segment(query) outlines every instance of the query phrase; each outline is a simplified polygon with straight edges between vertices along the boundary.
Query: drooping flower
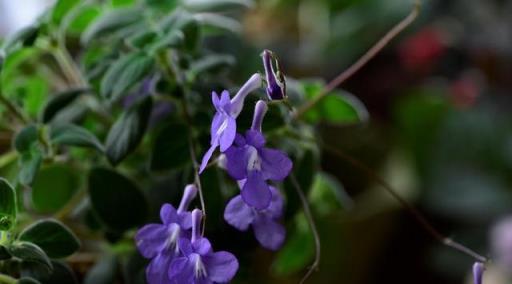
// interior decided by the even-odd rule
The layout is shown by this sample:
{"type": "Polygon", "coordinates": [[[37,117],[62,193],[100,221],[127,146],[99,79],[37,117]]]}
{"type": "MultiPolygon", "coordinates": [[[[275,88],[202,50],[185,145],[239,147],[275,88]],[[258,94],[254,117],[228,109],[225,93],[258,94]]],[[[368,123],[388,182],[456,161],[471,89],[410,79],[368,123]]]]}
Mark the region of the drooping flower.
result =
{"type": "Polygon", "coordinates": [[[483,275],[485,268],[483,263],[479,262],[475,262],[473,266],[473,272],[474,284],[482,284],[483,275]]]}
{"type": "Polygon", "coordinates": [[[195,209],[192,213],[192,234],[191,239],[181,237],[179,246],[183,256],[173,259],[168,273],[171,283],[188,284],[219,283],[227,283],[233,278],[237,271],[239,266],[237,259],[233,254],[224,251],[214,252],[209,241],[200,235],[200,226],[202,215],[201,210],[195,209]]]}
{"type": "Polygon", "coordinates": [[[236,119],[242,110],[245,98],[250,93],[261,86],[261,78],[259,74],[254,74],[249,79],[242,87],[232,99],[230,99],[229,91],[222,91],[220,99],[216,92],[212,92],[212,102],[216,110],[211,126],[211,134],[210,147],[203,157],[199,172],[200,173],[204,170],[215,149],[220,146],[220,151],[225,152],[232,144],[235,138],[236,132],[236,119]]]}
{"type": "Polygon", "coordinates": [[[280,248],[284,241],[286,233],[285,228],[278,222],[283,213],[283,206],[284,204],[282,196],[276,188],[270,186],[272,197],[270,204],[267,209],[259,210],[246,204],[240,194],[231,199],[225,209],[224,218],[229,224],[241,231],[246,231],[250,226],[252,227],[256,238],[261,245],[266,248],[272,250],[276,250],[280,248]]]}
{"type": "Polygon", "coordinates": [[[261,130],[261,126],[264,115],[267,109],[266,103],[262,101],[257,101],[251,129],[247,131],[244,136],[237,134],[233,145],[225,152],[226,160],[226,167],[229,174],[236,180],[246,180],[241,191],[241,195],[244,201],[250,206],[254,207],[259,210],[267,208],[269,206],[272,196],[267,180],[280,181],[287,177],[292,167],[292,162],[285,153],[279,150],[264,147],[266,142],[261,130]]]}
{"type": "MultiPolygon", "coordinates": [[[[283,77],[278,75],[279,73],[276,74],[272,62],[272,56],[273,58],[272,52],[268,50],[264,50],[262,55],[264,68],[265,69],[267,88],[266,86],[266,91],[267,95],[270,100],[282,100],[286,98],[286,88],[285,81],[283,77]]],[[[277,65],[279,63],[275,60],[277,65]]]]}
{"type": "Polygon", "coordinates": [[[195,197],[197,193],[197,188],[193,185],[188,185],[185,189],[181,202],[177,210],[170,204],[164,204],[161,208],[160,213],[160,217],[163,224],[150,224],[146,225],[139,230],[135,237],[137,247],[139,251],[145,258],[152,259],[146,270],[146,276],[148,283],[155,284],[168,283],[169,280],[167,272],[171,264],[171,261],[180,254],[179,242],[180,238],[189,236],[192,225],[192,219],[191,214],[187,209],[190,203],[195,197]]]}

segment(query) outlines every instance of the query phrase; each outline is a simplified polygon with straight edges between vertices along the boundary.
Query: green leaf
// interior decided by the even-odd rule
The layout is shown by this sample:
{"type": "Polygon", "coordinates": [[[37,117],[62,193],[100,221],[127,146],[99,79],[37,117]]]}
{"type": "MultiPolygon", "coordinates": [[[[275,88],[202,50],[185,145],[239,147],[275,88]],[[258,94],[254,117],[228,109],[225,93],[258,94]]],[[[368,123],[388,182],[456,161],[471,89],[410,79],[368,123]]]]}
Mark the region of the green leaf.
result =
{"type": "Polygon", "coordinates": [[[36,125],[32,124],[32,125],[27,126],[24,128],[15,136],[14,141],[14,146],[16,150],[20,153],[30,151],[34,143],[38,142],[38,129],[36,125]]]}
{"type": "Polygon", "coordinates": [[[89,173],[88,186],[91,203],[92,208],[102,223],[111,229],[117,231],[124,231],[144,223],[147,215],[148,207],[145,196],[131,180],[116,172],[108,169],[100,168],[95,168],[89,173]]]}
{"type": "Polygon", "coordinates": [[[4,50],[8,53],[12,52],[15,48],[19,47],[32,46],[35,41],[38,35],[39,31],[39,27],[35,26],[29,26],[22,29],[14,34],[10,37],[3,43],[2,48],[4,50]]]}
{"type": "Polygon", "coordinates": [[[0,178],[0,231],[6,231],[10,230],[16,221],[16,216],[17,212],[16,205],[16,193],[14,189],[6,179],[0,178]]]}
{"type": "Polygon", "coordinates": [[[208,55],[192,63],[190,67],[188,72],[188,76],[193,79],[200,74],[207,71],[215,70],[219,69],[223,67],[230,66],[234,65],[236,61],[234,57],[230,55],[225,55],[216,54],[212,55],[208,55]]]}
{"type": "Polygon", "coordinates": [[[124,113],[121,116],[113,125],[108,134],[105,145],[106,145],[106,154],[108,159],[112,165],[116,165],[135,149],[141,141],[145,133],[148,123],[152,108],[152,101],[151,97],[147,97],[142,101],[134,106],[124,113]]]}
{"type": "Polygon", "coordinates": [[[297,272],[309,265],[314,257],[314,240],[306,220],[303,214],[298,214],[295,220],[295,230],[290,235],[290,236],[284,245],[278,253],[272,267],[273,272],[281,276],[286,276],[297,272]]]}
{"type": "Polygon", "coordinates": [[[234,33],[240,33],[243,28],[239,21],[229,17],[223,15],[210,13],[206,13],[196,16],[197,19],[202,26],[224,30],[234,33]]]}
{"type": "Polygon", "coordinates": [[[29,263],[22,263],[21,274],[24,278],[29,278],[37,279],[42,284],[74,284],[78,283],[78,282],[74,273],[68,265],[60,261],[52,260],[53,270],[50,274],[45,271],[41,271],[38,266],[34,266],[33,264],[29,263]]]}
{"type": "Polygon", "coordinates": [[[70,124],[60,124],[58,125],[52,125],[50,135],[52,142],[59,145],[64,145],[80,147],[85,147],[97,149],[99,152],[103,152],[104,148],[101,142],[97,138],[97,137],[86,129],[82,127],[76,125],[70,124]]]}
{"type": "Polygon", "coordinates": [[[151,158],[151,169],[155,171],[178,168],[184,165],[190,161],[187,126],[177,123],[173,123],[161,130],[155,141],[151,158]]]}
{"type": "Polygon", "coordinates": [[[144,30],[144,31],[139,32],[132,35],[126,39],[126,44],[131,47],[134,48],[138,49],[142,49],[147,45],[152,44],[159,36],[157,32],[144,30]]]}
{"type": "Polygon", "coordinates": [[[134,4],[135,0],[111,0],[111,3],[113,7],[126,6],[134,4]]]}
{"type": "Polygon", "coordinates": [[[102,15],[101,15],[91,24],[88,27],[82,35],[81,40],[82,44],[88,44],[93,38],[112,33],[115,31],[140,21],[141,17],[141,9],[133,7],[129,7],[125,8],[121,8],[108,11],[102,15]]]}
{"type": "Polygon", "coordinates": [[[108,284],[115,283],[115,281],[118,270],[117,268],[118,264],[117,258],[113,255],[108,255],[101,258],[101,260],[97,262],[95,266],[87,273],[84,280],[84,284],[108,284]]]}
{"type": "Polygon", "coordinates": [[[162,37],[158,37],[154,44],[150,45],[149,52],[153,54],[156,53],[161,50],[169,48],[175,48],[183,46],[185,36],[184,35],[182,31],[178,30],[171,30],[171,31],[167,33],[163,36],[162,37]]]}
{"type": "Polygon", "coordinates": [[[51,273],[53,266],[48,256],[40,247],[35,244],[28,242],[18,241],[11,244],[7,247],[8,251],[11,255],[20,259],[24,261],[32,262],[39,265],[47,271],[51,273]]]}
{"type": "Polygon", "coordinates": [[[254,1],[250,0],[184,0],[184,4],[188,9],[198,11],[205,11],[209,12],[216,11],[223,11],[231,9],[246,8],[251,8],[255,5],[254,1]]]}
{"type": "Polygon", "coordinates": [[[352,207],[353,203],[343,187],[335,177],[323,172],[318,172],[315,176],[311,191],[309,195],[309,200],[317,215],[323,216],[327,215],[336,210],[343,208],[349,209],[348,208],[352,207]]]}
{"type": "Polygon", "coordinates": [[[124,56],[119,59],[108,69],[101,82],[100,91],[101,95],[107,98],[110,98],[115,101],[145,76],[150,69],[153,63],[153,59],[142,52],[136,52],[124,56]]]}
{"type": "Polygon", "coordinates": [[[99,5],[95,5],[90,3],[81,3],[81,5],[74,7],[64,18],[61,25],[61,29],[66,31],[71,34],[76,35],[80,34],[100,15],[101,11],[99,5]]]}
{"type": "Polygon", "coordinates": [[[42,154],[40,148],[39,150],[38,141],[39,131],[36,125],[32,124],[24,128],[15,136],[14,141],[14,146],[16,150],[20,153],[20,160],[19,158],[20,170],[18,176],[20,183],[24,185],[30,185],[32,182],[39,168],[42,161],[42,154]]]}
{"type": "MultiPolygon", "coordinates": [[[[368,120],[369,116],[368,112],[362,103],[354,96],[346,92],[332,92],[319,101],[316,105],[304,114],[305,120],[311,123],[325,122],[333,124],[351,124],[364,122],[368,120]]],[[[304,92],[307,99],[311,100],[320,95],[324,87],[323,84],[317,83],[303,83],[304,92]]]]}
{"type": "Polygon", "coordinates": [[[181,10],[176,10],[176,11],[163,19],[160,23],[160,27],[166,34],[170,34],[174,30],[183,32],[184,38],[184,47],[188,50],[195,50],[198,45],[200,41],[200,31],[199,26],[196,19],[189,13],[185,11],[181,10]]]}
{"type": "Polygon", "coordinates": [[[77,190],[79,185],[78,178],[69,166],[61,165],[51,165],[53,166],[43,167],[36,176],[32,185],[31,198],[35,210],[41,213],[50,213],[55,212],[65,206],[67,202],[71,199],[77,190]]]}
{"type": "Polygon", "coordinates": [[[58,0],[53,9],[52,10],[51,21],[58,26],[65,17],[79,1],[80,0],[58,0]]]}
{"type": "Polygon", "coordinates": [[[45,251],[48,256],[54,258],[62,258],[70,255],[77,251],[80,247],[80,243],[78,239],[71,230],[67,228],[64,224],[52,219],[45,219],[37,222],[24,229],[19,236],[19,240],[33,243],[35,244],[45,251]]]}
{"type": "Polygon", "coordinates": [[[42,283],[37,280],[33,278],[29,277],[23,277],[21,278],[15,283],[20,284],[40,284],[42,283]]]}
{"type": "Polygon", "coordinates": [[[11,257],[11,256],[7,250],[7,248],[2,245],[0,245],[0,261],[10,259],[11,257]]]}
{"type": "Polygon", "coordinates": [[[80,96],[90,91],[88,88],[77,88],[75,89],[71,89],[54,95],[48,102],[44,108],[41,116],[41,120],[43,123],[47,123],[51,121],[60,111],[68,106],[80,96]]]}

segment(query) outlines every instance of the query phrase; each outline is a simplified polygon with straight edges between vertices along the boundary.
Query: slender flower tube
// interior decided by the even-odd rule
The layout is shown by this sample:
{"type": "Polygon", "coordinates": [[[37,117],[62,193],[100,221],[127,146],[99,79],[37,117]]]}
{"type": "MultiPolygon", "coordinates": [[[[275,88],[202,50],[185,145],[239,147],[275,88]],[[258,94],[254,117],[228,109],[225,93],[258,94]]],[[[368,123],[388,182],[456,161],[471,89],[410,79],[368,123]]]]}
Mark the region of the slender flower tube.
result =
{"type": "Polygon", "coordinates": [[[216,148],[220,146],[220,151],[225,152],[233,143],[236,133],[236,119],[242,110],[246,96],[261,86],[261,78],[259,74],[253,74],[232,99],[231,99],[228,91],[222,91],[220,99],[216,92],[212,92],[212,102],[217,112],[214,116],[211,126],[211,134],[210,147],[203,157],[199,172],[202,173],[216,148]]]}
{"type": "Polygon", "coordinates": [[[239,266],[238,262],[235,256],[228,252],[222,251],[218,252],[214,252],[208,239],[201,237],[200,232],[202,213],[199,209],[192,210],[192,234],[190,239],[181,237],[179,246],[183,256],[174,259],[168,271],[168,275],[171,283],[189,284],[208,283],[227,283],[233,278],[237,271],[239,266]]]}
{"type": "Polygon", "coordinates": [[[475,262],[473,266],[473,272],[474,284],[482,284],[483,274],[485,270],[484,264],[480,262],[475,262]]]}
{"type": "MultiPolygon", "coordinates": [[[[264,68],[265,69],[266,79],[267,84],[266,91],[267,95],[270,100],[282,100],[286,98],[286,91],[285,82],[283,78],[275,73],[272,63],[272,52],[268,50],[264,50],[262,55],[264,68]]],[[[277,64],[277,59],[276,62],[277,64]]]]}
{"type": "Polygon", "coordinates": [[[160,217],[163,224],[150,224],[146,225],[139,230],[135,237],[137,247],[140,253],[146,258],[152,259],[146,270],[146,277],[149,284],[169,283],[169,279],[167,273],[173,259],[180,255],[179,238],[191,236],[192,218],[191,213],[186,210],[197,193],[197,188],[193,185],[188,185],[185,189],[181,202],[177,210],[170,204],[164,204],[161,209],[160,213],[160,217]]]}

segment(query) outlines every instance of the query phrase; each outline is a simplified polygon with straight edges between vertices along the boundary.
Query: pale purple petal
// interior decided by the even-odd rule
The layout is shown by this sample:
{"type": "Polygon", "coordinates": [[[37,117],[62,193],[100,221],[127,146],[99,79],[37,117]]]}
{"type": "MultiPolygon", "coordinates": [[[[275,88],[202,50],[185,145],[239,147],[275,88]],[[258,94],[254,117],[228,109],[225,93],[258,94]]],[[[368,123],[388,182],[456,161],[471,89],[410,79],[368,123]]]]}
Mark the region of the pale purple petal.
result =
{"type": "MultiPolygon", "coordinates": [[[[174,259],[170,264],[169,269],[165,271],[172,283],[184,283],[182,284],[188,283],[192,284],[194,280],[194,264],[186,257],[180,257],[174,259]]],[[[158,284],[164,284],[169,282],[162,282],[158,284]]]]}
{"type": "Polygon", "coordinates": [[[246,147],[240,147],[232,146],[225,152],[226,158],[226,167],[229,174],[233,179],[238,180],[245,179],[247,176],[247,170],[248,158],[246,154],[246,147]]]}
{"type": "Polygon", "coordinates": [[[217,133],[220,127],[224,121],[226,117],[226,116],[218,112],[214,115],[214,118],[213,118],[210,131],[211,131],[211,138],[210,143],[211,145],[215,144],[215,141],[219,139],[219,137],[217,133]]]}
{"type": "Polygon", "coordinates": [[[284,201],[282,196],[280,192],[274,187],[270,186],[270,188],[272,195],[272,199],[269,207],[265,209],[264,210],[265,214],[267,214],[270,218],[277,219],[281,217],[283,213],[284,201]]]}
{"type": "Polygon", "coordinates": [[[149,284],[157,284],[168,283],[169,281],[168,273],[167,272],[173,258],[173,255],[168,255],[160,254],[153,258],[150,263],[146,269],[146,279],[149,284]]]}
{"type": "Polygon", "coordinates": [[[191,213],[189,212],[181,212],[179,218],[180,216],[180,224],[181,228],[185,229],[186,230],[190,229],[192,226],[191,213]]]}
{"type": "Polygon", "coordinates": [[[170,204],[164,204],[161,208],[160,213],[160,217],[163,224],[168,225],[174,223],[178,223],[179,219],[178,220],[178,215],[176,209],[170,204]]]}
{"type": "Polygon", "coordinates": [[[248,176],[247,180],[242,190],[242,197],[245,202],[249,205],[254,207],[259,210],[267,208],[269,206],[272,196],[269,187],[263,179],[261,173],[258,171],[251,171],[248,176]]]}
{"type": "Polygon", "coordinates": [[[258,149],[263,147],[264,146],[266,142],[264,137],[262,133],[258,131],[254,130],[247,130],[245,136],[247,143],[247,144],[251,145],[258,149]]]}
{"type": "Polygon", "coordinates": [[[211,145],[211,146],[208,150],[204,155],[200,166],[199,173],[200,174],[202,173],[208,164],[209,161],[213,153],[219,144],[215,143],[211,145]]]}
{"type": "Polygon", "coordinates": [[[193,253],[193,248],[191,242],[188,238],[180,238],[178,242],[179,248],[180,250],[183,255],[187,256],[193,253]]]}
{"type": "Polygon", "coordinates": [[[225,152],[233,143],[235,138],[236,132],[236,119],[230,117],[226,119],[226,127],[220,136],[219,145],[220,143],[220,150],[221,152],[225,152]]]}
{"type": "Polygon", "coordinates": [[[475,262],[473,266],[473,272],[474,284],[482,284],[482,281],[485,268],[483,263],[479,262],[475,262]]]}
{"type": "Polygon", "coordinates": [[[283,245],[285,238],[286,233],[285,229],[282,225],[275,221],[270,218],[267,218],[263,216],[258,216],[255,220],[252,225],[256,238],[262,246],[268,249],[273,250],[277,250],[283,245]]]}
{"type": "Polygon", "coordinates": [[[194,252],[200,255],[205,255],[211,252],[212,252],[212,247],[208,239],[204,238],[200,238],[193,243],[192,246],[194,252]]]}
{"type": "Polygon", "coordinates": [[[218,94],[214,91],[212,93],[212,103],[216,109],[220,109],[221,108],[220,101],[218,94]]]}
{"type": "Polygon", "coordinates": [[[141,228],[137,233],[135,237],[137,247],[140,253],[146,258],[152,258],[156,256],[162,249],[165,244],[168,235],[167,232],[168,229],[167,226],[158,224],[148,224],[141,228]]]}
{"type": "Polygon", "coordinates": [[[218,252],[214,253],[202,257],[207,271],[208,278],[214,282],[221,283],[226,283],[230,281],[235,275],[237,271],[239,266],[238,262],[236,258],[233,254],[223,251],[218,252]]]}
{"type": "Polygon", "coordinates": [[[228,114],[230,113],[231,104],[229,92],[226,90],[224,90],[221,95],[220,102],[220,104],[223,110],[228,114]]]}
{"type": "Polygon", "coordinates": [[[224,218],[227,223],[241,231],[246,231],[254,220],[254,216],[253,209],[248,206],[242,199],[241,195],[237,195],[229,201],[225,209],[224,214],[224,218]]]}
{"type": "Polygon", "coordinates": [[[272,149],[268,148],[264,148],[259,151],[262,163],[261,166],[264,179],[266,180],[268,179],[276,181],[280,181],[286,178],[289,174],[292,168],[293,164],[292,162],[285,153],[279,150],[272,149]]]}

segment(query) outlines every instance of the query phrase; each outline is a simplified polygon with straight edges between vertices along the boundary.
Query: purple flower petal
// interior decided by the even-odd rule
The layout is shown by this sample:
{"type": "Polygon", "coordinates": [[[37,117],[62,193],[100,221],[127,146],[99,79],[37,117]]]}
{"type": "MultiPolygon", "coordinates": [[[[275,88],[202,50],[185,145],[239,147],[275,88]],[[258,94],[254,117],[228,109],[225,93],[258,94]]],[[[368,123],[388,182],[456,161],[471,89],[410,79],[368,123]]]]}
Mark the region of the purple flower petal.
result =
{"type": "Polygon", "coordinates": [[[247,144],[251,145],[258,149],[263,147],[264,146],[266,142],[264,137],[262,133],[258,131],[254,130],[247,130],[245,136],[247,143],[247,144]]]}
{"type": "MultiPolygon", "coordinates": [[[[165,271],[172,283],[194,283],[194,264],[186,257],[180,257],[174,259],[170,264],[168,271],[165,271]]],[[[159,282],[159,284],[169,283],[167,282],[159,282]]]]}
{"type": "Polygon", "coordinates": [[[161,208],[160,213],[160,217],[163,224],[168,225],[174,223],[178,223],[179,221],[178,215],[176,209],[170,204],[164,204],[161,208]]]}
{"type": "Polygon", "coordinates": [[[234,118],[228,117],[225,121],[226,125],[225,128],[220,135],[220,140],[219,142],[220,146],[220,150],[221,152],[225,152],[233,143],[235,138],[236,132],[236,121],[234,118]]]}
{"type": "Polygon", "coordinates": [[[242,231],[246,231],[254,219],[254,215],[253,211],[242,199],[241,195],[237,195],[229,201],[225,209],[224,214],[224,218],[228,224],[242,231]]]}
{"type": "Polygon", "coordinates": [[[220,103],[220,99],[218,95],[214,90],[212,93],[212,103],[216,109],[220,109],[221,107],[220,103]]]}
{"type": "Polygon", "coordinates": [[[146,258],[152,258],[156,256],[162,249],[165,244],[167,237],[167,226],[158,224],[148,224],[140,229],[137,233],[135,237],[137,247],[140,253],[146,258]]]}
{"type": "Polygon", "coordinates": [[[211,145],[211,146],[208,150],[203,157],[200,167],[199,172],[200,175],[204,170],[208,164],[209,161],[213,153],[219,144],[215,143],[211,145]]]}
{"type": "Polygon", "coordinates": [[[280,192],[274,187],[270,186],[270,189],[272,194],[272,198],[269,207],[264,210],[265,214],[267,214],[270,218],[277,219],[281,217],[283,213],[284,203],[283,197],[282,196],[280,192]]]}
{"type": "Polygon", "coordinates": [[[282,225],[275,221],[262,215],[258,215],[253,223],[253,228],[256,238],[262,246],[268,249],[272,250],[276,250],[280,248],[284,242],[286,233],[285,229],[282,225]]]}
{"type": "Polygon", "coordinates": [[[180,238],[178,242],[181,253],[186,256],[191,255],[189,254],[193,253],[193,249],[191,241],[187,238],[180,238]]]}
{"type": "Polygon", "coordinates": [[[210,143],[211,145],[215,144],[215,140],[218,140],[219,138],[217,133],[220,127],[224,121],[225,120],[225,116],[218,112],[214,115],[214,118],[213,118],[210,131],[211,131],[211,139],[210,143]]]}
{"type": "Polygon", "coordinates": [[[146,269],[146,277],[148,284],[157,284],[168,283],[169,281],[167,270],[171,263],[173,256],[169,255],[160,254],[153,258],[150,263],[146,269]]]}
{"type": "Polygon", "coordinates": [[[258,171],[251,171],[248,176],[247,180],[242,190],[242,197],[245,202],[249,205],[254,207],[259,210],[267,208],[269,206],[272,196],[269,187],[264,180],[260,172],[258,171]]]}
{"type": "Polygon", "coordinates": [[[240,180],[246,178],[247,172],[247,168],[248,158],[246,154],[246,147],[240,147],[232,146],[225,152],[226,158],[226,164],[227,170],[229,174],[232,178],[236,180],[240,180]]]}
{"type": "Polygon", "coordinates": [[[213,251],[210,243],[207,238],[200,238],[192,244],[192,247],[194,252],[199,254],[200,255],[205,255],[213,251]]]}
{"type": "Polygon", "coordinates": [[[279,150],[272,149],[268,148],[264,148],[259,151],[261,158],[262,162],[261,166],[263,174],[264,179],[266,180],[268,179],[276,181],[280,181],[286,178],[289,174],[292,168],[293,164],[292,162],[285,153],[279,150]]]}
{"type": "Polygon", "coordinates": [[[239,266],[238,262],[235,256],[228,252],[222,251],[207,255],[202,257],[206,268],[208,278],[214,282],[220,283],[224,283],[229,282],[233,278],[237,271],[239,266]]]}

